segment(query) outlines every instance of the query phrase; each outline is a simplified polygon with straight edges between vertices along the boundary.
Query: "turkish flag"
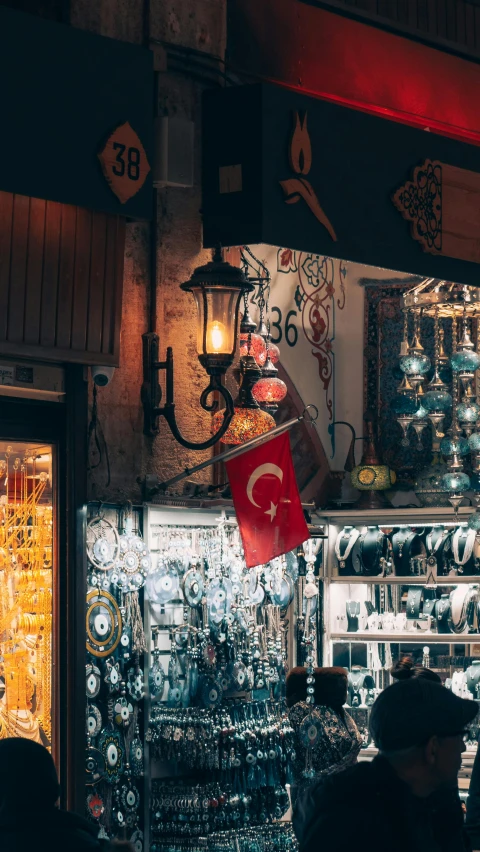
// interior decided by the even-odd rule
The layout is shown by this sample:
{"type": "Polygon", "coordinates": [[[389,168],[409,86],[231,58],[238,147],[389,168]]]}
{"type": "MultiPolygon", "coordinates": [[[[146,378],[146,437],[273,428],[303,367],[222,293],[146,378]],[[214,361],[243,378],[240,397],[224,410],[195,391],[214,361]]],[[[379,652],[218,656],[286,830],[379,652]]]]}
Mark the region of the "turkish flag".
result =
{"type": "Polygon", "coordinates": [[[233,500],[243,544],[246,564],[248,568],[267,563],[272,559],[291,550],[309,538],[308,528],[304,516],[295,476],[290,447],[289,433],[285,433],[225,463],[230,483],[233,500]]]}

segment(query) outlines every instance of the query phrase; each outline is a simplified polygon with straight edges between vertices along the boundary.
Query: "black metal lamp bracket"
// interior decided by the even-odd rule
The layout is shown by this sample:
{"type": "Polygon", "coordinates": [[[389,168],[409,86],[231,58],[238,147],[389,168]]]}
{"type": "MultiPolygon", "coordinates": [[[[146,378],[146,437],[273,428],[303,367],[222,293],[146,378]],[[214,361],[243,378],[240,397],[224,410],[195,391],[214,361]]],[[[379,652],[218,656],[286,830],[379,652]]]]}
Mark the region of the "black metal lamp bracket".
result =
{"type": "Polygon", "coordinates": [[[216,434],[202,442],[190,442],[181,433],[176,422],[174,396],[174,364],[172,347],[168,347],[166,353],[166,360],[158,361],[159,347],[159,336],[153,332],[142,335],[143,345],[143,382],[141,395],[144,411],[144,433],[149,436],[156,436],[159,431],[159,418],[164,416],[175,439],[185,448],[193,450],[205,450],[215,445],[226,432],[234,414],[234,401],[227,388],[222,384],[221,375],[217,374],[210,375],[208,385],[201,394],[200,405],[206,412],[213,412],[218,407],[216,402],[208,403],[209,395],[217,391],[225,401],[225,411],[222,425],[216,434]],[[165,404],[161,406],[162,390],[159,381],[159,371],[165,371],[166,376],[165,395],[165,404]]]}

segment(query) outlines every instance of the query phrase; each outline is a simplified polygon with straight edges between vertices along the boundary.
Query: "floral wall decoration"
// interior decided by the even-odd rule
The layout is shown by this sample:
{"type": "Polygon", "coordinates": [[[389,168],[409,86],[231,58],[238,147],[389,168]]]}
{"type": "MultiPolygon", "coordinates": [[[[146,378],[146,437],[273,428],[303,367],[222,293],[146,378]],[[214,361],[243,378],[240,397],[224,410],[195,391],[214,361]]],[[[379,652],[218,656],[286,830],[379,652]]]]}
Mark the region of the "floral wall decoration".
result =
{"type": "Polygon", "coordinates": [[[286,247],[255,246],[256,256],[270,269],[271,283],[269,299],[269,313],[272,341],[280,348],[281,362],[305,404],[312,402],[319,408],[320,414],[317,424],[317,431],[327,452],[333,460],[335,453],[335,431],[328,428],[338,416],[336,409],[335,363],[337,351],[336,340],[338,315],[345,310],[347,265],[344,261],[309,253],[296,252],[286,247]]]}

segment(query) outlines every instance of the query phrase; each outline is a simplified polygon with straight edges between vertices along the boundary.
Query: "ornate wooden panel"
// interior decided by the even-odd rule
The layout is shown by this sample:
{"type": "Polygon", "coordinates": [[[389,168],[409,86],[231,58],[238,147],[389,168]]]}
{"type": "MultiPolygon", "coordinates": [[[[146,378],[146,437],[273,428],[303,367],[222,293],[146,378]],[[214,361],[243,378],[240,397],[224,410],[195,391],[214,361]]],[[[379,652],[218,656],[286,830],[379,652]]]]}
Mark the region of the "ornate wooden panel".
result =
{"type": "Polygon", "coordinates": [[[472,54],[480,55],[480,0],[317,0],[306,0],[312,4],[341,10],[361,16],[366,22],[373,21],[386,25],[404,35],[415,35],[433,42],[448,43],[452,46],[472,54]]]}
{"type": "Polygon", "coordinates": [[[42,359],[89,364],[118,364],[122,297],[124,239],[124,219],[117,216],[91,211],[82,208],[0,191],[0,353],[42,359]]]}

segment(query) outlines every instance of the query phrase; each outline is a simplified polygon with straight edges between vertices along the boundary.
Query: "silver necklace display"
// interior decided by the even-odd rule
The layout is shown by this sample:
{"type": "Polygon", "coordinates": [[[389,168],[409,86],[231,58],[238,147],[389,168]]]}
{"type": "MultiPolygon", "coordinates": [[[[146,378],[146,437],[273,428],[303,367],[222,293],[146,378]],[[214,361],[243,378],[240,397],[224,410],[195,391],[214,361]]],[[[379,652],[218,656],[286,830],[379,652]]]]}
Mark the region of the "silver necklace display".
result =
{"type": "Polygon", "coordinates": [[[350,531],[344,529],[337,537],[335,544],[335,553],[340,569],[344,569],[346,567],[346,563],[360,535],[360,531],[353,527],[350,531]],[[343,542],[346,542],[346,546],[343,552],[341,550],[341,546],[343,542]]]}
{"type": "Polygon", "coordinates": [[[455,564],[459,566],[464,566],[472,556],[477,534],[475,530],[464,529],[460,527],[455,532],[452,539],[452,548],[455,564]],[[464,550],[461,558],[459,554],[459,547],[460,539],[464,539],[465,541],[464,550]]]}

